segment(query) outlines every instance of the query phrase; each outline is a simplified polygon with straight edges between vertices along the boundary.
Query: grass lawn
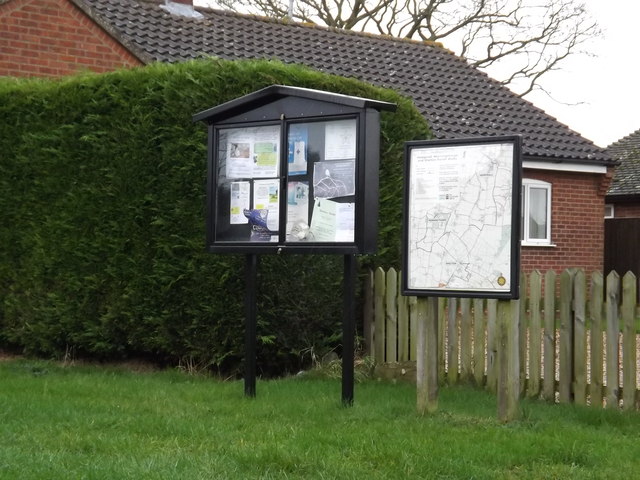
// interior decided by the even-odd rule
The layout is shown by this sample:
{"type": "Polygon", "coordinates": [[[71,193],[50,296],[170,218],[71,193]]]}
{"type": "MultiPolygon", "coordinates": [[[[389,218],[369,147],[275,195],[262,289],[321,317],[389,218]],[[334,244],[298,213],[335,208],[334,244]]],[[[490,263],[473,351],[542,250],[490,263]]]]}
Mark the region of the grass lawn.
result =
{"type": "Polygon", "coordinates": [[[244,399],[242,381],[223,382],[173,371],[138,373],[122,369],[80,366],[63,367],[53,363],[29,360],[0,361],[0,479],[288,479],[402,479],[406,478],[463,479],[640,479],[640,414],[523,401],[523,419],[503,426],[496,419],[496,397],[468,388],[446,388],[441,391],[439,413],[421,418],[415,412],[415,387],[369,381],[356,385],[354,407],[346,408],[340,404],[340,381],[298,378],[258,382],[256,399],[244,399]]]}

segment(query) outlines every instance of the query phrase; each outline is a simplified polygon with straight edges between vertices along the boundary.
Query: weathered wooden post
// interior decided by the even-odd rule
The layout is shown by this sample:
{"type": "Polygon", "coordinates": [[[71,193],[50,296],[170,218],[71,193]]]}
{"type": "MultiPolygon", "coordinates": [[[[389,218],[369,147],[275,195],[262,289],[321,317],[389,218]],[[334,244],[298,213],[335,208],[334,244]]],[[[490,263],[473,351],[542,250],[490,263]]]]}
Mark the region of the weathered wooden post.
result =
{"type": "Polygon", "coordinates": [[[559,305],[560,319],[560,327],[559,340],[560,344],[559,353],[559,402],[568,403],[572,402],[573,364],[574,359],[573,350],[573,304],[572,300],[573,294],[573,283],[574,275],[566,269],[560,276],[560,301],[559,305]]]}
{"type": "Polygon", "coordinates": [[[556,343],[555,332],[555,293],[556,275],[554,271],[550,270],[545,273],[544,296],[544,330],[543,351],[544,359],[543,398],[550,402],[555,401],[555,347],[556,343]]]}
{"type": "Polygon", "coordinates": [[[591,371],[590,394],[591,405],[601,407],[603,403],[603,348],[602,321],[604,304],[603,297],[604,279],[602,273],[598,272],[594,272],[591,279],[590,300],[590,309],[591,330],[590,345],[591,349],[590,364],[591,371]]]}
{"type": "MultiPolygon", "coordinates": [[[[406,142],[405,147],[405,188],[403,246],[402,294],[429,298],[418,300],[417,389],[417,410],[421,413],[434,411],[437,407],[438,351],[438,297],[459,298],[461,314],[461,374],[464,380],[481,383],[484,378],[484,352],[472,356],[472,336],[484,347],[484,298],[505,300],[519,298],[519,264],[520,242],[521,137],[512,136],[471,139],[406,142]],[[471,316],[471,298],[476,314],[471,316]],[[509,238],[510,242],[506,248],[504,238],[509,238]]],[[[508,301],[501,304],[497,348],[499,357],[499,417],[506,421],[516,417],[520,382],[520,353],[519,302],[511,306],[508,301]]],[[[456,302],[450,300],[447,325],[450,346],[455,344],[456,302]]],[[[455,379],[458,369],[458,351],[453,348],[449,352],[449,380],[455,379]]]]}
{"type": "Polygon", "coordinates": [[[438,405],[438,301],[434,296],[427,298],[418,298],[415,308],[417,309],[417,360],[416,364],[417,374],[417,410],[420,415],[436,412],[438,405]]]}
{"type": "Polygon", "coordinates": [[[637,366],[636,361],[637,355],[635,314],[637,290],[636,285],[636,276],[630,271],[624,275],[622,283],[622,303],[621,310],[623,326],[623,391],[622,393],[624,410],[635,410],[637,382],[636,376],[637,366]]]}
{"type": "Polygon", "coordinates": [[[617,272],[613,271],[607,276],[606,283],[606,378],[607,384],[606,393],[606,408],[618,408],[619,404],[619,304],[619,300],[620,278],[617,272]]]}
{"type": "Polygon", "coordinates": [[[520,378],[519,374],[520,365],[520,355],[519,350],[520,342],[518,328],[518,318],[520,311],[519,300],[512,301],[498,301],[497,361],[498,365],[497,384],[497,416],[500,421],[507,422],[517,419],[519,415],[520,378]]]}

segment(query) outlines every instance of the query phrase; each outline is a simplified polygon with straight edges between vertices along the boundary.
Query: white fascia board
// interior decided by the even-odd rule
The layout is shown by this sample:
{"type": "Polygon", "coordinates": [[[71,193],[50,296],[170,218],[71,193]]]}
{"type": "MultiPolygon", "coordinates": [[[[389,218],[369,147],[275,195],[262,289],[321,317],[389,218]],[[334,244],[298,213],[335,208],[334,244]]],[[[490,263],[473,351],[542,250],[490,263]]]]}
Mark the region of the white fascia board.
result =
{"type": "Polygon", "coordinates": [[[523,168],[527,169],[550,170],[557,171],[604,174],[608,171],[606,165],[589,164],[565,162],[557,163],[539,161],[523,160],[523,168]]]}

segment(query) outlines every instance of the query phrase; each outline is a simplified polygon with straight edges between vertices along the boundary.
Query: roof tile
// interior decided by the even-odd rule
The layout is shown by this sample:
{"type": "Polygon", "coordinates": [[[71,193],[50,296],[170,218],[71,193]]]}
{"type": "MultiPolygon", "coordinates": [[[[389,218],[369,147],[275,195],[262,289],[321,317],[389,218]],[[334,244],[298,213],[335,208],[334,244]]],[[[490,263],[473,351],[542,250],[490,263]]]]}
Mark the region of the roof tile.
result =
{"type": "Polygon", "coordinates": [[[613,180],[607,195],[635,195],[640,194],[640,128],[638,130],[609,145],[606,150],[614,160],[618,160],[621,163],[616,167],[613,180]]]}
{"type": "Polygon", "coordinates": [[[277,58],[286,63],[300,63],[330,73],[352,77],[396,90],[412,98],[430,124],[436,138],[459,138],[481,135],[522,135],[524,155],[536,159],[607,162],[611,159],[606,152],[492,79],[442,47],[428,43],[320,27],[216,10],[196,8],[203,18],[195,18],[173,15],[160,8],[159,1],[131,0],[72,0],[110,31],[115,30],[126,45],[137,50],[136,54],[151,61],[174,62],[207,56],[215,56],[228,59],[245,58],[277,58]]]}

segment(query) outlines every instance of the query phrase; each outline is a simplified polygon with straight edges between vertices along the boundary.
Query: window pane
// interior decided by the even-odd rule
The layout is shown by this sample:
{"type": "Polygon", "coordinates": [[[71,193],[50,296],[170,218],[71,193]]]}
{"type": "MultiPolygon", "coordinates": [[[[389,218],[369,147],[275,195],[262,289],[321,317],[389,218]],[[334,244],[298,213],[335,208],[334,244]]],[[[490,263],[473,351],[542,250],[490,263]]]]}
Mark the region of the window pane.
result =
{"type": "Polygon", "coordinates": [[[529,238],[541,240],[547,239],[547,189],[531,187],[529,190],[529,238]]]}

